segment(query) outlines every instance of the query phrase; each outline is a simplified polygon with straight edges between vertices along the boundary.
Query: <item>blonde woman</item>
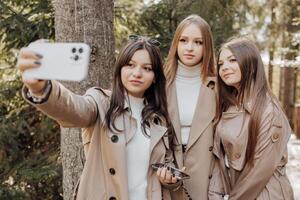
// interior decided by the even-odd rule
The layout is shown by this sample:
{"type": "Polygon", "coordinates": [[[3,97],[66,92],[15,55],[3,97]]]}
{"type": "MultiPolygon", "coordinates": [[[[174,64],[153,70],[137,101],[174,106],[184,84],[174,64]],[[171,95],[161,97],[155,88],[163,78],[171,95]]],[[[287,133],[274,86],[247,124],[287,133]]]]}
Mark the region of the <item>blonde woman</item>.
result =
{"type": "MultiPolygon", "coordinates": [[[[173,193],[172,199],[181,199],[186,198],[191,199],[206,200],[208,195],[208,188],[213,155],[212,153],[213,143],[213,121],[215,114],[216,101],[214,89],[214,60],[213,41],[210,27],[206,21],[197,15],[191,15],[181,21],[176,30],[164,68],[167,81],[167,92],[168,108],[170,115],[177,137],[177,144],[175,148],[175,157],[179,168],[185,167],[187,172],[191,177],[190,179],[183,181],[183,190],[179,189],[173,193]]],[[[162,183],[165,180],[161,179],[162,183]]]]}

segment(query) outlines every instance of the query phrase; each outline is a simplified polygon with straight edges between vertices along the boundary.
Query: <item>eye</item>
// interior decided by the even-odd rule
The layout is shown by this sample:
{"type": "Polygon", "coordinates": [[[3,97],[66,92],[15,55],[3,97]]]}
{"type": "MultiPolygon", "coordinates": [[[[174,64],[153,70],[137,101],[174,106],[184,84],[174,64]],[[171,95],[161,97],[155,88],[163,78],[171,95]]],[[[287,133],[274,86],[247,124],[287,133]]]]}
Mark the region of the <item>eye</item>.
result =
{"type": "Polygon", "coordinates": [[[187,40],[183,38],[182,38],[178,41],[181,42],[186,42],[187,40]]]}
{"type": "Polygon", "coordinates": [[[217,65],[219,67],[221,67],[223,64],[223,62],[218,62],[217,65]]]}
{"type": "Polygon", "coordinates": [[[202,45],[204,43],[202,42],[204,41],[198,40],[194,42],[198,45],[202,45]]]}
{"type": "Polygon", "coordinates": [[[230,62],[233,63],[231,62],[236,62],[236,59],[234,58],[229,59],[230,62]]]}
{"type": "Polygon", "coordinates": [[[152,67],[150,66],[144,66],[146,67],[142,67],[148,72],[152,71],[152,67]]]}
{"type": "Polygon", "coordinates": [[[134,63],[130,62],[129,62],[127,66],[131,68],[134,67],[134,63]]]}

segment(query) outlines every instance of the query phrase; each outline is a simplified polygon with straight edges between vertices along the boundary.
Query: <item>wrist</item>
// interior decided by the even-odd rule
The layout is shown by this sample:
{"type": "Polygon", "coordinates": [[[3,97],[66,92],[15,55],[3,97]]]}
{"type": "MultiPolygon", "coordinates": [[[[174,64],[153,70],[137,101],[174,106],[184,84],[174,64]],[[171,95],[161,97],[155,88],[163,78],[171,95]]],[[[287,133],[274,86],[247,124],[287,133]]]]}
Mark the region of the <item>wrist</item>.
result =
{"type": "Polygon", "coordinates": [[[49,82],[51,81],[45,81],[45,83],[43,87],[39,90],[33,90],[29,88],[28,87],[28,91],[29,91],[31,96],[37,97],[41,97],[45,95],[46,90],[50,83],[49,82]]]}

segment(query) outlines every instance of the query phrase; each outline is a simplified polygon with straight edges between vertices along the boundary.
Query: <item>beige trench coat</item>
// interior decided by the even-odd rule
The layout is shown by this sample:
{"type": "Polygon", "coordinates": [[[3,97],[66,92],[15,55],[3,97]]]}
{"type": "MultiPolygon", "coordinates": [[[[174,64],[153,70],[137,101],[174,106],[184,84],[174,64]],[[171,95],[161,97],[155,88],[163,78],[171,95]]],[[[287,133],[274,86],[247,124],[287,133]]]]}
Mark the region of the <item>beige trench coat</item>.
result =
{"type": "MultiPolygon", "coordinates": [[[[213,147],[213,120],[215,116],[216,101],[215,92],[210,86],[214,84],[215,78],[211,77],[205,83],[201,85],[200,93],[198,99],[195,112],[193,118],[187,147],[185,152],[182,151],[181,132],[180,133],[181,128],[177,100],[176,88],[175,83],[171,84],[167,90],[168,106],[169,113],[174,127],[179,144],[175,147],[175,156],[177,163],[178,161],[179,168],[186,167],[186,172],[192,177],[184,182],[184,185],[193,200],[207,200],[208,196],[208,187],[211,174],[211,167],[213,159],[213,155],[212,151],[213,147]]],[[[181,188],[172,194],[172,199],[177,200],[188,199],[181,188]]]]}
{"type": "MultiPolygon", "coordinates": [[[[47,115],[56,120],[62,127],[84,127],[83,131],[87,138],[91,138],[86,160],[77,191],[77,200],[128,200],[128,195],[126,153],[126,144],[134,135],[136,131],[136,121],[130,116],[128,112],[116,119],[116,126],[124,131],[120,133],[114,133],[110,131],[105,132],[100,128],[109,105],[109,100],[108,93],[98,88],[89,89],[84,96],[77,95],[71,92],[59,83],[52,80],[52,90],[50,95],[48,101],[42,104],[32,104],[47,115]]],[[[160,162],[164,162],[167,144],[166,127],[151,123],[150,128],[151,141],[150,142],[150,159],[149,164],[160,162]]],[[[157,200],[162,199],[162,194],[165,199],[170,199],[169,191],[162,188],[160,183],[155,173],[149,165],[148,174],[147,200],[157,200]]],[[[24,88],[22,93],[26,92],[26,88],[24,88]]]]}
{"type": "Polygon", "coordinates": [[[238,111],[235,107],[231,106],[226,113],[224,112],[220,121],[217,126],[213,151],[216,156],[216,163],[213,172],[213,174],[209,188],[209,199],[215,200],[222,199],[221,195],[225,193],[229,195],[229,200],[289,200],[294,199],[292,189],[289,181],[286,175],[287,151],[287,143],[292,131],[285,115],[277,104],[268,99],[268,102],[261,114],[262,116],[259,131],[258,139],[254,157],[255,159],[253,168],[248,167],[245,163],[245,158],[248,139],[248,127],[250,119],[250,114],[252,110],[251,102],[244,105],[244,109],[238,111]],[[225,153],[228,161],[225,162],[225,153]]]}

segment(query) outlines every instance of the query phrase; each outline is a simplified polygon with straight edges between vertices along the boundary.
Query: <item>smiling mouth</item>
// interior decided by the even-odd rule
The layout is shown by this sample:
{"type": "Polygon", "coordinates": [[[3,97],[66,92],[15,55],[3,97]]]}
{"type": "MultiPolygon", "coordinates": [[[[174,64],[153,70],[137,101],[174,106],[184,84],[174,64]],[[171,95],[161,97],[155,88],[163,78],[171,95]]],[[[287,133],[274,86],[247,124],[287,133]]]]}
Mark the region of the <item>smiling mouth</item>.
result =
{"type": "Polygon", "coordinates": [[[232,73],[228,74],[226,74],[223,76],[225,79],[229,78],[230,75],[232,75],[232,73]]]}

